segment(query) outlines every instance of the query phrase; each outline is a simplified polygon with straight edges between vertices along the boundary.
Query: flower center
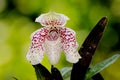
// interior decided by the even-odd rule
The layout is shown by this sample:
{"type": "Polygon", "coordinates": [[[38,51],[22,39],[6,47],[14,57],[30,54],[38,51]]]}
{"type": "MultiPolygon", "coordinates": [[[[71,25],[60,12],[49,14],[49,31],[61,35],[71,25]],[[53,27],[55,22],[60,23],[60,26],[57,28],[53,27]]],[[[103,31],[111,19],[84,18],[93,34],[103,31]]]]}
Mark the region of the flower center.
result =
{"type": "Polygon", "coordinates": [[[50,30],[48,35],[47,38],[49,41],[54,41],[58,39],[59,35],[58,31],[56,30],[50,30]]]}

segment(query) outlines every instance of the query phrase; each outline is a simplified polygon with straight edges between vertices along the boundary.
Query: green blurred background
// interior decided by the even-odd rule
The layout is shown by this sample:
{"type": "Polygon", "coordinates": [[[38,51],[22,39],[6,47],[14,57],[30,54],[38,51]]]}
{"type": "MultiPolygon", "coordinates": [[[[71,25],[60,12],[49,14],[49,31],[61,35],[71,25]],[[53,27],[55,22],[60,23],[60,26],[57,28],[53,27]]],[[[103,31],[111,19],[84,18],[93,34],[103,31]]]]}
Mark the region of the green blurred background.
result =
{"type": "MultiPolygon", "coordinates": [[[[35,23],[34,21],[36,17],[43,13],[49,12],[50,10],[54,10],[55,12],[62,13],[68,16],[71,19],[67,22],[66,26],[76,31],[77,36],[77,40],[79,43],[79,48],[91,30],[95,25],[103,16],[107,16],[109,20],[108,24],[103,37],[96,51],[96,53],[93,60],[92,61],[91,65],[93,65],[97,63],[106,59],[114,54],[119,53],[120,47],[120,0],[0,0],[0,80],[16,80],[12,78],[15,77],[19,79],[17,80],[36,80],[36,78],[34,70],[30,63],[27,61],[25,57],[28,50],[28,48],[30,44],[30,38],[29,38],[32,32],[42,27],[39,23],[35,23]]],[[[118,59],[115,63],[110,66],[102,71],[101,73],[105,79],[106,80],[120,80],[120,59],[118,59]]],[[[59,62],[56,66],[56,67],[60,68],[73,65],[67,62],[66,62],[64,54],[63,53],[61,59],[59,62]]],[[[45,57],[42,63],[45,66],[50,70],[50,65],[46,57],[45,57]]]]}

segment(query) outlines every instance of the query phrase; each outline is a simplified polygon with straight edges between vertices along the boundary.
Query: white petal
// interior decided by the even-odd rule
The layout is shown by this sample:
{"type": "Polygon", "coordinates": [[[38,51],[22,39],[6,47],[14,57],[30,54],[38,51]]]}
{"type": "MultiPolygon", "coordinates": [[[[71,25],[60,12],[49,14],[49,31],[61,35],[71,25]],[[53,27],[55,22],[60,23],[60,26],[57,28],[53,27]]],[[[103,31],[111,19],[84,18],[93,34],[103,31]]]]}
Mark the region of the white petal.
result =
{"type": "Polygon", "coordinates": [[[51,64],[52,65],[53,65],[57,64],[60,58],[60,55],[62,50],[61,45],[62,47],[61,43],[61,39],[59,37],[56,41],[52,41],[46,40],[45,45],[46,53],[49,60],[51,64]]]}
{"type": "Polygon", "coordinates": [[[62,47],[64,51],[66,54],[65,53],[67,60],[68,61],[72,63],[74,63],[78,62],[78,61],[81,57],[78,52],[77,50],[78,46],[78,45],[75,38],[75,32],[72,30],[68,28],[61,27],[60,31],[60,35],[62,40],[62,47]]]}
{"type": "MultiPolygon", "coordinates": [[[[81,57],[78,52],[77,49],[78,48],[74,48],[71,46],[66,50],[64,50],[66,54],[65,53],[67,61],[71,62],[72,63],[77,63],[81,57]],[[68,50],[70,51],[67,51],[68,50]]],[[[66,45],[65,44],[65,46],[66,46],[66,45]]]]}
{"type": "Polygon", "coordinates": [[[61,27],[65,25],[67,20],[68,20],[70,19],[66,16],[62,14],[60,14],[53,12],[48,12],[50,13],[42,14],[37,18],[36,18],[35,22],[39,22],[42,26],[50,27],[49,26],[51,27],[52,26],[58,27],[61,27]]]}
{"type": "Polygon", "coordinates": [[[45,38],[47,34],[47,30],[45,28],[41,28],[43,29],[40,29],[34,32],[31,36],[31,38],[32,42],[26,57],[28,61],[30,61],[31,64],[34,65],[38,64],[42,61],[43,57],[44,53],[43,55],[44,51],[44,46],[45,38]]]}
{"type": "Polygon", "coordinates": [[[42,61],[44,54],[43,55],[44,51],[43,49],[42,51],[42,46],[40,46],[36,48],[30,48],[30,49],[27,54],[26,57],[28,61],[30,61],[31,64],[34,65],[38,64],[42,61]]]}

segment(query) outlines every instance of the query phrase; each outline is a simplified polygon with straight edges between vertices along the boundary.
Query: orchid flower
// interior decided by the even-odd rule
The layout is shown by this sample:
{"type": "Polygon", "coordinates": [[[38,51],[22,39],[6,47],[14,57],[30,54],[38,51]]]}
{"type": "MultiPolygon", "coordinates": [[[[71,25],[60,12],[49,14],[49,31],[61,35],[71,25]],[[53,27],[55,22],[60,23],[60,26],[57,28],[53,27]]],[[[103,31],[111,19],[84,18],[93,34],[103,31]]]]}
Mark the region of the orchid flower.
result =
{"type": "Polygon", "coordinates": [[[76,43],[75,35],[76,35],[74,31],[71,29],[65,27],[66,21],[70,19],[66,16],[62,14],[60,14],[53,12],[48,12],[50,13],[42,14],[37,18],[36,18],[35,22],[39,22],[42,26],[44,26],[43,28],[39,29],[36,31],[32,33],[31,38],[32,42],[29,48],[29,50],[26,57],[29,62],[33,65],[39,64],[42,60],[44,56],[44,54],[45,52],[47,56],[49,61],[50,61],[50,64],[53,65],[57,64],[60,58],[60,55],[63,50],[65,52],[66,60],[71,63],[75,63],[78,62],[81,57],[78,52],[77,50],[78,46],[77,41],[76,43]]]}

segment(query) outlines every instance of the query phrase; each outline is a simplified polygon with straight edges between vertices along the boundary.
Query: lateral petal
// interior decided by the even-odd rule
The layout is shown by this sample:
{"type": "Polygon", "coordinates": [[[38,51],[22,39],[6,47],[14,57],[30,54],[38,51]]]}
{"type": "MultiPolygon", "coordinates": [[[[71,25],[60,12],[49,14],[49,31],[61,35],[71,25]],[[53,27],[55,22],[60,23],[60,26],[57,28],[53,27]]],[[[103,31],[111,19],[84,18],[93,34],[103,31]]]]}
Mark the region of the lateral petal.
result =
{"type": "Polygon", "coordinates": [[[32,42],[29,48],[29,50],[26,57],[28,61],[30,61],[31,64],[34,65],[38,64],[42,61],[44,54],[43,54],[45,50],[44,51],[44,46],[45,38],[47,34],[47,29],[46,28],[42,28],[32,33],[31,38],[32,42]]]}
{"type": "Polygon", "coordinates": [[[67,61],[72,62],[70,63],[74,63],[78,62],[78,61],[81,57],[78,52],[77,50],[78,46],[77,42],[75,38],[75,32],[71,29],[63,27],[61,27],[60,32],[61,42],[62,40],[61,44],[62,42],[62,48],[66,54],[65,53],[67,61]]]}

